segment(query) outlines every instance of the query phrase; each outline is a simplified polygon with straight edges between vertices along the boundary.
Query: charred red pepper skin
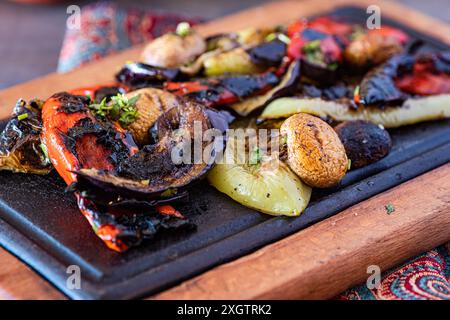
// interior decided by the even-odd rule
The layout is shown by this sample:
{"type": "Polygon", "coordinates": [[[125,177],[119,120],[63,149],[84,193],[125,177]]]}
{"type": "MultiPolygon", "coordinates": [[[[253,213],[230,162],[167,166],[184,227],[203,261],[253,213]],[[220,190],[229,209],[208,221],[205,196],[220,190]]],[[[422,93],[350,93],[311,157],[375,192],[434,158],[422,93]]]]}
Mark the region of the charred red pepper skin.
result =
{"type": "Polygon", "coordinates": [[[309,22],[309,27],[315,29],[324,33],[332,35],[345,36],[352,32],[352,26],[346,23],[338,21],[328,16],[323,16],[315,19],[309,22]]]}
{"type": "Polygon", "coordinates": [[[254,75],[244,75],[216,78],[212,78],[201,81],[173,82],[165,82],[164,89],[178,96],[185,96],[209,107],[214,107],[223,106],[235,103],[249,97],[265,93],[279,83],[280,79],[279,72],[284,72],[291,60],[287,58],[278,69],[271,68],[266,72],[254,75]],[[243,90],[238,90],[239,87],[243,90]]]}
{"type": "Polygon", "coordinates": [[[78,206],[82,214],[86,218],[96,234],[105,244],[109,248],[117,252],[123,252],[130,248],[121,240],[121,239],[117,237],[120,233],[120,230],[116,226],[109,224],[98,225],[95,220],[95,216],[98,212],[94,204],[90,200],[83,197],[79,194],[75,192],[75,197],[76,197],[78,206]]]}
{"type": "MultiPolygon", "coordinates": [[[[93,122],[97,121],[86,106],[75,111],[65,112],[61,108],[63,104],[58,95],[54,95],[44,103],[42,110],[43,129],[41,139],[47,148],[49,158],[57,171],[68,186],[77,181],[76,171],[83,167],[110,170],[114,169],[113,164],[107,160],[111,152],[98,142],[95,134],[86,134],[76,143],[77,156],[65,145],[64,138],[73,127],[82,120],[87,119],[93,122]]],[[[97,236],[103,241],[108,248],[118,252],[126,251],[129,247],[120,237],[123,233],[127,234],[127,227],[117,223],[113,217],[117,215],[128,214],[115,210],[104,212],[99,210],[93,201],[84,197],[80,193],[74,192],[80,210],[92,227],[97,236]],[[102,215],[107,217],[105,221],[102,215]]],[[[126,147],[130,156],[139,150],[125,129],[121,128],[119,124],[113,124],[115,132],[119,135],[121,141],[126,147]]],[[[156,208],[156,212],[165,216],[172,216],[178,219],[184,219],[180,212],[171,206],[166,205],[156,208]]],[[[95,92],[103,86],[71,90],[68,94],[95,97],[95,92]]]]}
{"type": "Polygon", "coordinates": [[[109,84],[92,86],[87,87],[83,87],[71,90],[70,93],[74,95],[86,96],[92,98],[92,99],[96,99],[96,94],[100,89],[105,88],[116,88],[120,89],[124,92],[128,92],[129,88],[122,84],[112,83],[109,84]]]}
{"type": "MultiPolygon", "coordinates": [[[[346,46],[350,43],[353,30],[353,25],[338,21],[330,17],[324,17],[320,17],[310,21],[303,20],[297,21],[288,26],[288,30],[287,33],[291,40],[291,41],[288,47],[288,56],[294,59],[299,59],[303,57],[303,47],[310,41],[301,34],[307,29],[312,29],[326,36],[323,40],[322,38],[320,47],[325,56],[331,61],[342,62],[343,58],[343,49],[340,45],[346,46]],[[335,40],[339,38],[339,43],[335,40]]],[[[378,35],[384,37],[395,39],[399,44],[404,45],[409,39],[408,35],[398,29],[384,25],[382,28],[369,30],[367,32],[368,35],[378,35]]]]}
{"type": "MultiPolygon", "coordinates": [[[[89,119],[95,122],[96,120],[87,108],[80,110],[76,112],[68,113],[61,111],[62,103],[56,95],[47,100],[43,106],[42,111],[43,130],[41,139],[47,148],[48,155],[53,165],[59,174],[63,179],[69,185],[77,181],[75,172],[82,167],[92,167],[98,169],[113,170],[112,164],[106,160],[109,154],[109,150],[97,143],[95,135],[85,135],[77,145],[80,149],[78,158],[66,147],[62,137],[81,120],[89,119]]],[[[116,251],[123,251],[128,248],[115,236],[119,233],[114,226],[97,226],[94,220],[94,215],[95,205],[91,203],[89,207],[85,204],[91,200],[83,198],[80,194],[75,193],[80,210],[95,230],[97,235],[103,240],[108,247],[116,251]]],[[[92,88],[85,88],[73,90],[69,93],[78,95],[81,94],[94,96],[95,92],[101,86],[97,86],[92,88]]],[[[117,125],[116,128],[118,133],[122,135],[122,139],[128,143],[130,155],[138,151],[136,145],[130,144],[128,139],[125,139],[125,131],[117,125]]]]}
{"type": "Polygon", "coordinates": [[[76,181],[76,176],[73,172],[79,169],[78,159],[64,147],[63,137],[61,133],[66,134],[71,127],[74,127],[77,122],[91,116],[85,111],[69,114],[57,111],[61,107],[61,103],[56,97],[50,97],[45,103],[42,109],[43,130],[42,131],[42,140],[47,148],[49,158],[50,158],[53,165],[59,174],[68,185],[76,181]]]}
{"type": "Polygon", "coordinates": [[[411,73],[402,76],[395,81],[397,87],[403,91],[412,94],[420,95],[424,96],[431,95],[446,94],[450,93],[450,75],[435,69],[435,67],[431,61],[417,61],[414,65],[411,73]]]}
{"type": "Polygon", "coordinates": [[[172,206],[170,205],[160,205],[162,206],[158,206],[155,208],[158,213],[165,215],[172,215],[182,219],[184,219],[184,216],[177,210],[172,206]]]}
{"type": "Polygon", "coordinates": [[[403,91],[411,94],[415,94],[425,96],[431,95],[446,94],[450,94],[450,77],[447,75],[438,75],[428,72],[426,73],[407,75],[396,81],[396,86],[403,91]]]}
{"type": "Polygon", "coordinates": [[[288,26],[288,35],[291,40],[288,46],[288,56],[293,59],[300,59],[304,56],[303,49],[305,45],[314,40],[305,38],[304,31],[308,29],[321,33],[324,38],[320,40],[320,48],[328,60],[335,62],[342,62],[343,52],[343,48],[337,43],[336,38],[339,38],[340,42],[347,45],[349,36],[352,31],[352,26],[348,24],[339,22],[329,17],[320,17],[311,21],[302,20],[297,21],[288,26]]]}
{"type": "MultiPolygon", "coordinates": [[[[83,153],[79,153],[82,155],[78,158],[69,150],[65,146],[63,139],[64,135],[67,135],[69,130],[75,126],[81,119],[89,119],[93,122],[97,121],[88,108],[83,108],[76,112],[65,112],[61,111],[63,104],[58,96],[54,95],[45,102],[42,109],[42,119],[43,123],[42,140],[47,148],[49,157],[56,170],[68,185],[76,181],[76,177],[73,172],[84,166],[97,169],[109,170],[113,169],[112,164],[105,160],[108,156],[110,151],[103,146],[95,142],[95,135],[85,135],[77,145],[77,148],[83,149],[83,153]]],[[[126,135],[126,131],[117,124],[115,124],[116,131],[121,135],[121,139],[128,148],[131,155],[137,152],[137,147],[126,135]]],[[[95,96],[95,92],[104,86],[96,86],[94,87],[71,90],[68,94],[75,95],[95,96]]]]}

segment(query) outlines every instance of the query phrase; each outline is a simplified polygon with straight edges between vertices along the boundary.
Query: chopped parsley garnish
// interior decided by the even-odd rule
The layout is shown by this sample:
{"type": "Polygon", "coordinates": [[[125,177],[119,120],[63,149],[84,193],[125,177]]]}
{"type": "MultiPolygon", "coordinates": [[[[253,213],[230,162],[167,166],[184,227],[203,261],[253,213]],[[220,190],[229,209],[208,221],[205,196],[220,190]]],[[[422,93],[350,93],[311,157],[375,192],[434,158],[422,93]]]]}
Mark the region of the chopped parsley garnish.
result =
{"type": "Polygon", "coordinates": [[[386,211],[388,215],[393,214],[391,213],[395,212],[395,207],[391,204],[387,204],[385,207],[386,211]]]}
{"type": "Polygon", "coordinates": [[[168,189],[161,193],[161,197],[166,198],[176,195],[178,191],[177,188],[168,188],[168,189]]]}
{"type": "Polygon", "coordinates": [[[336,62],[333,62],[328,65],[328,69],[333,70],[333,71],[337,69],[339,66],[340,65],[336,62]]]}
{"type": "Polygon", "coordinates": [[[328,69],[334,71],[339,67],[339,62],[335,61],[328,62],[324,53],[321,46],[321,40],[314,40],[305,44],[302,48],[302,50],[305,56],[306,60],[312,63],[328,69]]]}
{"type": "Polygon", "coordinates": [[[277,39],[282,42],[286,44],[289,44],[291,40],[290,39],[289,37],[282,33],[270,33],[270,34],[266,36],[265,40],[266,42],[270,42],[277,39]]]}
{"type": "Polygon", "coordinates": [[[320,44],[321,44],[320,40],[314,40],[307,43],[303,46],[302,50],[305,55],[306,60],[314,64],[324,67],[326,67],[326,64],[324,60],[324,56],[321,50],[321,48],[320,44]]]}
{"type": "Polygon", "coordinates": [[[48,154],[48,150],[45,144],[41,143],[39,146],[42,151],[42,152],[44,156],[44,162],[49,164],[50,163],[50,159],[48,154]]]}
{"type": "Polygon", "coordinates": [[[141,95],[137,95],[129,99],[125,94],[118,94],[115,96],[111,97],[111,101],[107,102],[106,97],[99,103],[94,103],[89,105],[89,107],[93,112],[95,116],[102,118],[108,118],[115,121],[119,121],[120,124],[124,126],[128,126],[136,120],[138,116],[138,113],[135,107],[136,103],[139,99],[141,95]]]}
{"type": "Polygon", "coordinates": [[[314,40],[307,43],[303,46],[303,51],[306,53],[313,53],[318,50],[320,50],[320,44],[321,44],[320,40],[314,40]]]}
{"type": "Polygon", "coordinates": [[[282,146],[287,144],[288,137],[286,136],[288,135],[283,135],[282,137],[281,135],[280,143],[282,146]]]}
{"type": "Polygon", "coordinates": [[[27,114],[29,113],[24,113],[19,115],[18,114],[17,119],[20,121],[27,119],[29,115],[27,114]]]}
{"type": "Polygon", "coordinates": [[[351,169],[351,165],[352,163],[351,159],[348,159],[348,163],[347,170],[350,170],[351,169]]]}
{"type": "Polygon", "coordinates": [[[181,37],[185,37],[190,34],[191,30],[191,27],[189,23],[187,22],[181,22],[177,25],[176,30],[176,34],[180,36],[181,37]]]}
{"type": "Polygon", "coordinates": [[[262,152],[260,148],[256,147],[251,151],[251,152],[249,156],[249,164],[258,164],[261,162],[262,158],[262,152]]]}

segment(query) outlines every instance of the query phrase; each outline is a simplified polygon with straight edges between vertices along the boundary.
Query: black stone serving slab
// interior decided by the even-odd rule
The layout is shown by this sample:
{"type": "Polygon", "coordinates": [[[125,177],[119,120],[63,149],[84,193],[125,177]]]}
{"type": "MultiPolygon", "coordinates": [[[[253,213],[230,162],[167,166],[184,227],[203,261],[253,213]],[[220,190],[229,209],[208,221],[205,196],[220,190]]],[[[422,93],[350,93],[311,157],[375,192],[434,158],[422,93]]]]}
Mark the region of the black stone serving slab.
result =
{"type": "MultiPolygon", "coordinates": [[[[299,218],[269,217],[242,206],[203,182],[193,187],[188,200],[177,207],[198,225],[197,231],[177,234],[163,234],[125,253],[120,254],[107,249],[100,239],[95,236],[88,224],[80,213],[72,196],[64,193],[65,185],[55,173],[45,176],[18,174],[0,171],[0,244],[33,268],[69,297],[78,299],[91,298],[134,298],[157,292],[220,264],[239,257],[333,215],[348,207],[450,161],[450,120],[442,120],[392,130],[393,148],[388,156],[375,164],[349,172],[339,186],[325,190],[315,190],[310,205],[299,218]],[[71,290],[66,285],[67,275],[66,270],[69,265],[78,265],[81,269],[81,290],[71,290]]],[[[449,47],[436,40],[384,18],[383,23],[402,28],[414,38],[425,40],[427,48],[444,49],[449,47]]],[[[360,8],[342,7],[331,14],[356,22],[362,22],[367,13],[360,8]]]]}

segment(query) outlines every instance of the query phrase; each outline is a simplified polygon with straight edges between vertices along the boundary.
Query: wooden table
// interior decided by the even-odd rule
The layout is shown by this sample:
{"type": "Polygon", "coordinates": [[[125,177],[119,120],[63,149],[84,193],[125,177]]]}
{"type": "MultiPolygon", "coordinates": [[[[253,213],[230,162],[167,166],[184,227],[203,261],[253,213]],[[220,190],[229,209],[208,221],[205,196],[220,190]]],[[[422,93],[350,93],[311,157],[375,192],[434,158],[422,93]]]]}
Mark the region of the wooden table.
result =
{"type": "MultiPolygon", "coordinates": [[[[385,270],[416,254],[425,251],[450,240],[450,163],[356,205],[330,218],[246,256],[208,271],[175,287],[150,298],[155,299],[194,299],[209,298],[238,299],[269,298],[282,299],[307,298],[330,298],[367,278],[367,265],[377,265],[385,270]],[[385,208],[386,203],[392,203],[396,209],[395,214],[387,215],[385,208]]],[[[16,97],[48,96],[49,93],[78,86],[104,82],[113,76],[104,70],[111,70],[139,54],[140,48],[134,48],[78,70],[62,75],[53,74],[0,92],[0,105],[12,105],[16,97]]],[[[252,25],[263,25],[274,21],[279,22],[288,21],[298,17],[300,13],[306,16],[325,10],[330,10],[332,5],[322,1],[307,0],[300,2],[280,2],[253,9],[200,26],[200,32],[205,35],[217,32],[247,27],[250,20],[252,25]]],[[[19,299],[64,299],[63,295],[26,266],[4,250],[0,250],[0,298],[19,299]]],[[[450,43],[449,27],[443,23],[389,1],[376,1],[382,8],[382,13],[391,16],[405,24],[413,24],[415,28],[450,43]]],[[[354,3],[354,0],[336,0],[333,5],[354,3]]],[[[0,112],[0,119],[8,115],[10,111],[3,108],[0,112]]],[[[362,0],[357,3],[364,5],[373,4],[374,0],[362,0]]]]}

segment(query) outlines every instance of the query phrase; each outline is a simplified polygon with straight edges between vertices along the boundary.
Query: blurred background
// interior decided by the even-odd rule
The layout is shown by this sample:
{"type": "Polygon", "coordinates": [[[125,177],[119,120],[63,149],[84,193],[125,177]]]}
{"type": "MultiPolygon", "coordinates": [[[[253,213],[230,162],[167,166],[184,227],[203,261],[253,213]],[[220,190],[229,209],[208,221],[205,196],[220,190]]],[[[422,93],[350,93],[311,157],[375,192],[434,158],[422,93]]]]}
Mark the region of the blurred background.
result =
{"type": "MultiPolygon", "coordinates": [[[[77,51],[83,48],[79,43],[79,35],[71,35],[71,39],[65,39],[66,33],[67,7],[74,4],[84,8],[92,6],[95,1],[87,1],[29,0],[0,0],[0,55],[1,59],[0,88],[4,88],[57,70],[59,63],[59,70],[67,70],[79,62],[74,62],[74,57],[67,55],[71,48],[77,47],[77,51]],[[60,55],[64,43],[65,50],[66,54],[60,55]]],[[[139,12],[145,12],[150,15],[167,13],[208,20],[275,0],[190,0],[186,1],[168,0],[128,1],[119,0],[115,1],[101,2],[108,5],[113,3],[115,15],[119,9],[128,14],[127,9],[134,8],[139,12]]],[[[450,0],[392,0],[402,3],[434,17],[450,23],[450,15],[448,14],[450,6],[450,0]]],[[[90,12],[98,15],[99,8],[96,12],[90,12]]]]}

